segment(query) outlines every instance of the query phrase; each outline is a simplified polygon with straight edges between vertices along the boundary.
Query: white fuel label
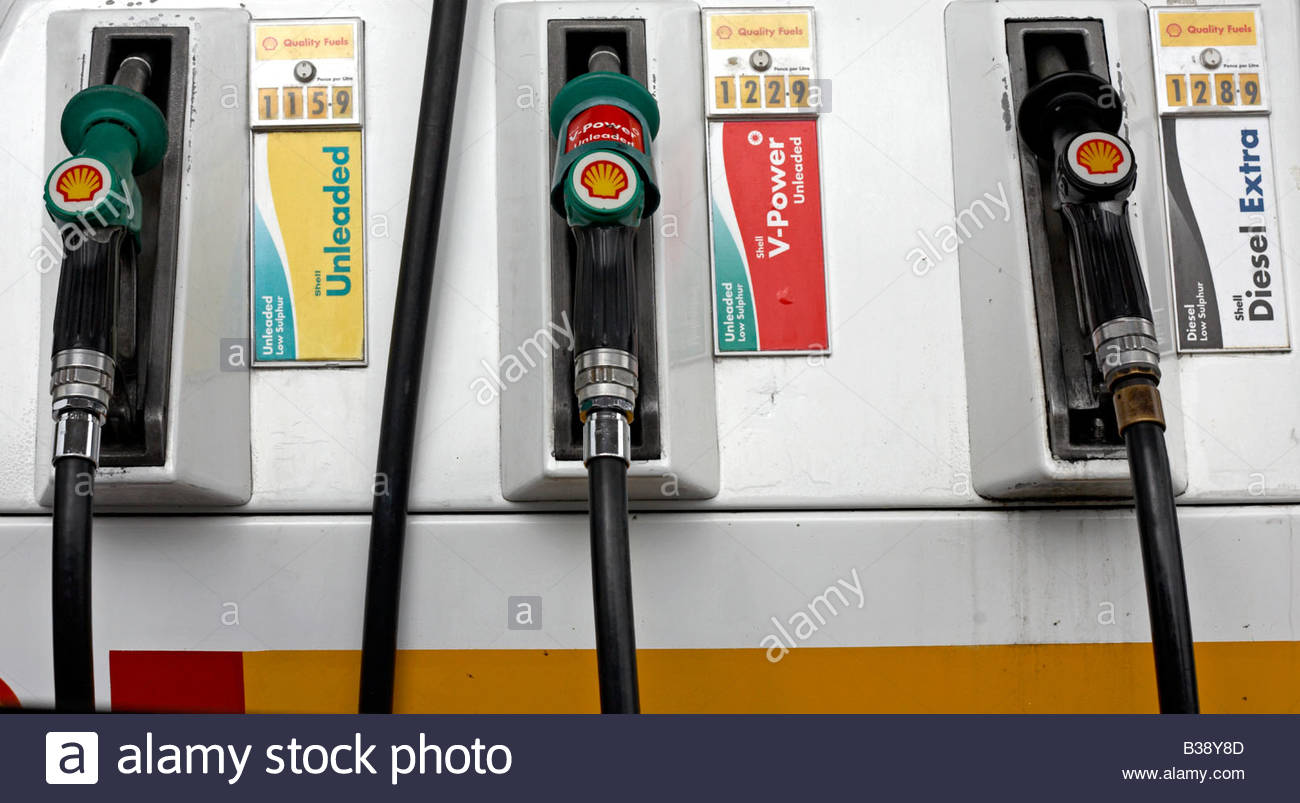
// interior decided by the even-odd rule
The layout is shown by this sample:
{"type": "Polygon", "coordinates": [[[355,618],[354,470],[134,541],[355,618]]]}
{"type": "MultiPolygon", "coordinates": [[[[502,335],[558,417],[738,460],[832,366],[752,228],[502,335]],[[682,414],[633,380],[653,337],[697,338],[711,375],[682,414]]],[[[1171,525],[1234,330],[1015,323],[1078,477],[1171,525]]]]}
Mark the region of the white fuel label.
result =
{"type": "Polygon", "coordinates": [[[257,20],[251,25],[250,62],[250,125],[257,129],[361,126],[363,105],[362,58],[363,23],[359,18],[306,20],[257,20]]]}
{"type": "Polygon", "coordinates": [[[1162,114],[1251,114],[1268,110],[1268,99],[1264,78],[1264,59],[1260,9],[1252,6],[1155,8],[1151,13],[1159,106],[1162,114]]]}
{"type": "Polygon", "coordinates": [[[1182,351],[1251,351],[1289,348],[1286,295],[1278,223],[1273,157],[1267,117],[1164,118],[1162,125],[1168,197],[1178,350],[1182,351]]]}
{"type": "Polygon", "coordinates": [[[1290,346],[1286,293],[1277,209],[1277,188],[1270,127],[1267,69],[1263,52],[1262,11],[1256,6],[1154,8],[1151,14],[1167,203],[1178,351],[1184,352],[1289,350],[1290,346]]]}
{"type": "Polygon", "coordinates": [[[812,8],[782,8],[778,9],[705,9],[704,14],[705,93],[708,115],[712,117],[804,115],[818,114],[820,89],[815,80],[815,35],[812,8]]]}

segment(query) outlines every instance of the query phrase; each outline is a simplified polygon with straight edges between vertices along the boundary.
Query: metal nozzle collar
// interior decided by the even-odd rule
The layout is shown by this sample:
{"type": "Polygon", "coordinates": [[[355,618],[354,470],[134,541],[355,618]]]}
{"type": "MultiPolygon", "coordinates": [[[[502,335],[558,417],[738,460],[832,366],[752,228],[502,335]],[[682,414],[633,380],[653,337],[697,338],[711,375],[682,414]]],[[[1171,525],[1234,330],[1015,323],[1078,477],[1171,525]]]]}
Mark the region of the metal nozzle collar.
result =
{"type": "Polygon", "coordinates": [[[101,352],[89,349],[74,348],[58,352],[53,356],[50,389],[52,400],[52,414],[57,419],[72,410],[84,411],[96,418],[98,423],[102,425],[106,419],[110,400],[113,392],[115,364],[112,358],[101,352]]]}
{"type": "Polygon", "coordinates": [[[580,410],[586,409],[592,400],[601,397],[607,397],[624,402],[628,412],[634,408],[639,389],[638,368],[638,359],[628,352],[616,349],[599,348],[585,351],[576,356],[574,372],[574,384],[580,410]]]}
{"type": "Polygon", "coordinates": [[[1154,326],[1150,320],[1139,317],[1124,317],[1105,321],[1094,330],[1091,337],[1097,364],[1108,387],[1118,374],[1131,372],[1136,369],[1152,374],[1157,380],[1160,376],[1159,359],[1159,348],[1154,326]]]}
{"type": "Polygon", "coordinates": [[[627,465],[631,466],[631,437],[630,424],[626,416],[619,412],[608,410],[598,410],[591,413],[584,422],[583,443],[583,461],[586,466],[592,459],[600,457],[615,457],[620,459],[627,465]]]}
{"type": "Polygon", "coordinates": [[[91,412],[81,409],[72,409],[66,411],[57,418],[52,460],[55,462],[64,457],[76,457],[88,459],[97,466],[99,462],[102,427],[102,421],[91,412]]]}

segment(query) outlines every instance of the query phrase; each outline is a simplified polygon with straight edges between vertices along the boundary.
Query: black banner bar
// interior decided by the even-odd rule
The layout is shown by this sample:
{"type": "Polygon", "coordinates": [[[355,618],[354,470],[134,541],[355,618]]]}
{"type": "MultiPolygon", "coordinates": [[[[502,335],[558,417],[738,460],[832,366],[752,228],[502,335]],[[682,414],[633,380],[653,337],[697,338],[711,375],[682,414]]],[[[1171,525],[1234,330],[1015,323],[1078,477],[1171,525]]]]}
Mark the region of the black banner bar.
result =
{"type": "Polygon", "coordinates": [[[189,803],[211,800],[597,800],[607,803],[645,801],[810,799],[831,793],[848,799],[1155,800],[1260,800],[1293,799],[1300,718],[1292,716],[653,716],[629,717],[563,716],[296,716],[0,715],[0,770],[6,800],[182,800],[189,803]]]}

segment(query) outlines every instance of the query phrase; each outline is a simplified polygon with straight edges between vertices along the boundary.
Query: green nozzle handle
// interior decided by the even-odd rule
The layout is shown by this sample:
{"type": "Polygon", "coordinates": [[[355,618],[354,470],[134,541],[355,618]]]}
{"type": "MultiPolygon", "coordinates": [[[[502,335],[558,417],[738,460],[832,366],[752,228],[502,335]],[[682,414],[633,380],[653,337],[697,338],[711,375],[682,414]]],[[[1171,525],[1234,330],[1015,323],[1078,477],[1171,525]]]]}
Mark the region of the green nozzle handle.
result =
{"type": "Polygon", "coordinates": [[[168,139],[166,120],[157,106],[140,92],[128,87],[107,84],[87,88],[76,94],[65,108],[61,118],[60,130],[63,141],[73,155],[59,163],[51,172],[46,183],[44,198],[47,209],[56,222],[80,221],[91,227],[123,226],[138,236],[142,219],[140,191],[134,177],[156,166],[166,154],[168,139]]]}
{"type": "Polygon", "coordinates": [[[578,76],[564,85],[550,107],[550,127],[558,142],[550,202],[556,211],[566,216],[571,225],[636,225],[656,210],[660,197],[651,155],[651,144],[660,127],[658,104],[646,88],[633,77],[603,69],[578,76]]]}

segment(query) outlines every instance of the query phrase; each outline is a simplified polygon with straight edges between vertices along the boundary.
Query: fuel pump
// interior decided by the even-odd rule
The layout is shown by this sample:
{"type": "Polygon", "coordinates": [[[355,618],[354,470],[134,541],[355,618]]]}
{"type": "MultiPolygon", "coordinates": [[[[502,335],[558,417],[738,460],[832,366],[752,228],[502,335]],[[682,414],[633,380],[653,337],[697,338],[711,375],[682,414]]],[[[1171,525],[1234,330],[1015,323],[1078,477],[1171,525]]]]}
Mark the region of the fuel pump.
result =
{"type": "Polygon", "coordinates": [[[145,55],[124,58],[111,84],[89,87],[72,97],[61,117],[61,135],[72,156],[58,164],[47,179],[44,200],[50,215],[62,228],[64,249],[54,319],[51,383],[52,411],[56,424],[53,457],[55,488],[53,519],[53,625],[56,704],[61,711],[88,711],[94,708],[91,596],[91,539],[94,477],[99,459],[101,434],[114,400],[118,341],[135,322],[117,314],[122,284],[133,280],[142,222],[142,195],[134,178],[160,163],[168,146],[167,126],[161,110],[143,94],[151,80],[152,64],[145,55]]]}
{"type": "Polygon", "coordinates": [[[611,47],[596,47],[588,57],[588,72],[566,83],[551,106],[550,124],[558,143],[551,199],[554,210],[566,217],[577,247],[573,286],[575,391],[583,430],[583,460],[588,472],[593,585],[600,698],[603,713],[639,713],[639,702],[628,530],[627,471],[631,461],[631,426],[639,393],[635,237],[640,221],[654,212],[659,200],[649,146],[659,129],[657,102],[639,82],[621,72],[621,59],[611,47]]]}
{"type": "Polygon", "coordinates": [[[1160,707],[1163,713],[1198,713],[1198,704],[1190,618],[1177,518],[1164,433],[1165,423],[1159,391],[1159,350],[1148,294],[1128,218],[1127,199],[1137,179],[1131,146],[1118,133],[1124,115],[1119,94],[1107,81],[1092,72],[1069,70],[1061,50],[1047,45],[1037,56],[1038,81],[1025,96],[1018,111],[1019,133],[1027,145],[1052,172],[1053,206],[1060,211],[1068,236],[1072,271],[1080,305],[1079,316],[1107,390],[1112,394],[1118,431],[1124,439],[1134,488],[1152,632],[1160,707]]]}

